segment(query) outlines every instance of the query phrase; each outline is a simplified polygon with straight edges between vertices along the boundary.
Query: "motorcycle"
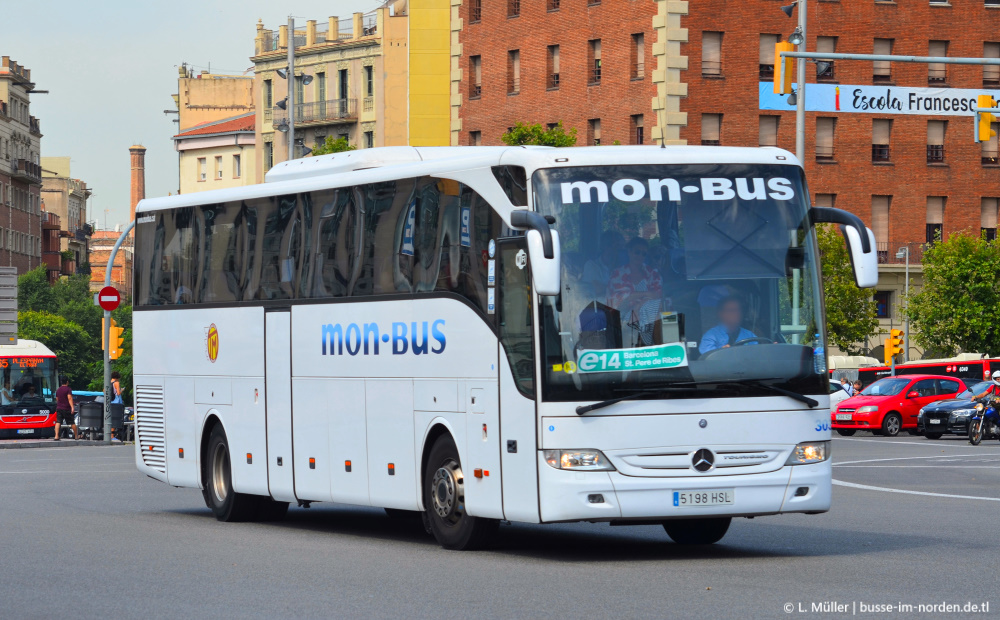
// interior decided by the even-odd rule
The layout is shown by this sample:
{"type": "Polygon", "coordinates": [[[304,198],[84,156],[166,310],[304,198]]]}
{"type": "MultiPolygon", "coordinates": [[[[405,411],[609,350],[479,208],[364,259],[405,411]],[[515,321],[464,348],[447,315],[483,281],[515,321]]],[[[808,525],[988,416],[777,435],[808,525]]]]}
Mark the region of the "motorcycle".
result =
{"type": "Polygon", "coordinates": [[[982,399],[986,402],[977,402],[975,408],[975,412],[971,418],[969,424],[968,436],[970,444],[978,446],[983,439],[1000,439],[1000,428],[994,420],[998,407],[997,399],[982,399]]]}

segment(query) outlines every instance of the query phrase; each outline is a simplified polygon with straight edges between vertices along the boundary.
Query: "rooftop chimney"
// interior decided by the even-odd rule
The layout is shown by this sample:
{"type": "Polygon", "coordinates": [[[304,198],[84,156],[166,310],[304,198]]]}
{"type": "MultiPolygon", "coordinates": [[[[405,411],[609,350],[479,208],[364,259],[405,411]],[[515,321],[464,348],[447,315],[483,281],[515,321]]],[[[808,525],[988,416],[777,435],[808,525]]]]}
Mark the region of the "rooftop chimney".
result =
{"type": "Polygon", "coordinates": [[[145,198],[145,178],[144,157],[146,149],[140,145],[134,145],[130,147],[131,171],[130,214],[130,221],[134,221],[136,206],[139,201],[145,198]]]}

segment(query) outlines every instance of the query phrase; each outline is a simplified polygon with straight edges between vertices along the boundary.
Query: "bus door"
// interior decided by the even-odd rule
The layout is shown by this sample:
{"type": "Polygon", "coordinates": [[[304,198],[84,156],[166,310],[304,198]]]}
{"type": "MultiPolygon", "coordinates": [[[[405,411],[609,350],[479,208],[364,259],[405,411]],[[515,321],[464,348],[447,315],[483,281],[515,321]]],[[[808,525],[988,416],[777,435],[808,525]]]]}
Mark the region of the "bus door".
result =
{"type": "Polygon", "coordinates": [[[265,311],[265,380],[268,480],[270,493],[276,500],[295,502],[292,442],[291,377],[291,314],[289,309],[285,308],[279,311],[265,311]]]}
{"type": "Polygon", "coordinates": [[[537,426],[534,394],[535,360],[534,326],[533,322],[531,276],[524,236],[500,240],[497,245],[496,285],[496,306],[499,341],[499,383],[502,434],[501,441],[502,482],[504,514],[506,519],[533,522],[539,522],[537,487],[537,426]]]}

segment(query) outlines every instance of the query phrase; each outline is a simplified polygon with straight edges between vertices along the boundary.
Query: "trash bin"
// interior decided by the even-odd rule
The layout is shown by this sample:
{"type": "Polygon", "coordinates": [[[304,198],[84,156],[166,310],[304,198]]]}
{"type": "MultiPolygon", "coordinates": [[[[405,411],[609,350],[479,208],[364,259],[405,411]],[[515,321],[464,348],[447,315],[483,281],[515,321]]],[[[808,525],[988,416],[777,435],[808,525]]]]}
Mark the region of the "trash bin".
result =
{"type": "Polygon", "coordinates": [[[121,439],[121,432],[124,426],[124,412],[125,408],[124,404],[111,403],[110,407],[111,417],[111,428],[116,429],[118,438],[121,439]]]}
{"type": "Polygon", "coordinates": [[[79,428],[81,432],[86,434],[89,439],[96,439],[103,430],[104,408],[103,403],[89,402],[84,402],[80,404],[80,417],[79,428]]]}

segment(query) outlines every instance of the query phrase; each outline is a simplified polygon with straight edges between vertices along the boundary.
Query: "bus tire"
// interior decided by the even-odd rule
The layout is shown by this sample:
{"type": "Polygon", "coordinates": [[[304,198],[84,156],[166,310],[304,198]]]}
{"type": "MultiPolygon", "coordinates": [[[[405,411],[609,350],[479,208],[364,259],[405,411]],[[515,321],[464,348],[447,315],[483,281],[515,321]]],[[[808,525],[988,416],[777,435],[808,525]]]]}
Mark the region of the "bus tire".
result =
{"type": "Polygon", "coordinates": [[[212,428],[207,447],[206,456],[203,462],[203,496],[207,505],[219,521],[233,522],[254,520],[258,512],[258,496],[234,492],[232,485],[230,451],[226,434],[220,423],[212,428]]]}
{"type": "Polygon", "coordinates": [[[837,433],[842,436],[848,436],[846,437],[852,436],[856,434],[856,429],[837,429],[837,433]]]}
{"type": "Polygon", "coordinates": [[[429,453],[423,477],[423,493],[426,521],[431,533],[442,547],[453,550],[470,550],[482,548],[490,543],[498,528],[498,520],[470,516],[465,511],[464,476],[457,448],[449,435],[442,435],[436,439],[429,453]]]}
{"type": "Polygon", "coordinates": [[[662,524],[668,536],[676,543],[682,545],[702,545],[713,544],[722,539],[729,529],[731,522],[731,516],[722,518],[700,518],[667,520],[662,524]]]}

